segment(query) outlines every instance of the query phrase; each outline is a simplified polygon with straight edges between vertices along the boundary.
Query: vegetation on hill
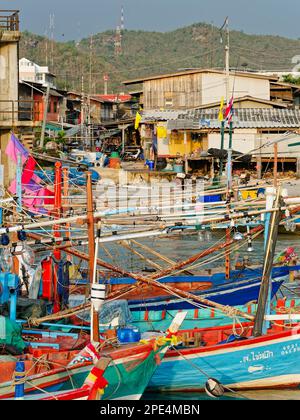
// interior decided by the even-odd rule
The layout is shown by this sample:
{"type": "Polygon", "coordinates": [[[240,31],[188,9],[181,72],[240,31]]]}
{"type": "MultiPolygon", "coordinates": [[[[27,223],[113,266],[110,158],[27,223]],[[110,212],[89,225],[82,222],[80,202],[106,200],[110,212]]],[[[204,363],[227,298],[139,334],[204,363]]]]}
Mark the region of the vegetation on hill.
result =
{"type": "MultiPolygon", "coordinates": [[[[103,74],[108,74],[110,78],[109,85],[109,92],[121,92],[126,90],[122,85],[122,81],[129,79],[187,68],[204,67],[224,68],[224,47],[221,43],[219,29],[210,25],[201,23],[166,33],[124,30],[123,37],[122,54],[116,56],[114,46],[115,33],[111,31],[100,33],[79,42],[72,41],[66,42],[54,42],[44,37],[27,32],[23,33],[20,49],[20,55],[34,61],[40,65],[48,65],[51,71],[57,75],[58,86],[64,89],[81,91],[83,85],[84,92],[103,93],[103,74]]],[[[240,31],[232,31],[230,36],[231,40],[231,54],[230,67],[248,70],[276,70],[293,71],[292,58],[300,52],[300,40],[294,40],[276,36],[248,35],[240,31]]]]}

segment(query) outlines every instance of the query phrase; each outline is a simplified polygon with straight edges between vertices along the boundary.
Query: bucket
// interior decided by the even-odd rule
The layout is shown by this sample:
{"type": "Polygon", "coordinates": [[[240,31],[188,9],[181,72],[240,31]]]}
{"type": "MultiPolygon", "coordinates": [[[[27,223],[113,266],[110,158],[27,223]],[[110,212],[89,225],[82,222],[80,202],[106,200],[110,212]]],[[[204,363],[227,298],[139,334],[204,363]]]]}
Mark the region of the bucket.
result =
{"type": "Polygon", "coordinates": [[[146,161],[146,163],[150,171],[153,171],[154,169],[155,163],[156,162],[150,160],[146,161]]]}
{"type": "Polygon", "coordinates": [[[112,152],[111,154],[111,158],[119,158],[119,153],[117,152],[112,152]]]}
{"type": "Polygon", "coordinates": [[[120,167],[120,163],[121,161],[119,157],[114,157],[116,158],[111,157],[109,160],[109,168],[115,169],[119,169],[120,167]]]}
{"type": "Polygon", "coordinates": [[[174,170],[174,172],[179,173],[183,173],[183,165],[181,164],[174,164],[173,168],[174,170]]]}
{"type": "Polygon", "coordinates": [[[117,336],[120,343],[125,344],[131,343],[135,343],[139,342],[141,338],[141,334],[138,328],[122,328],[117,331],[117,336]]]}

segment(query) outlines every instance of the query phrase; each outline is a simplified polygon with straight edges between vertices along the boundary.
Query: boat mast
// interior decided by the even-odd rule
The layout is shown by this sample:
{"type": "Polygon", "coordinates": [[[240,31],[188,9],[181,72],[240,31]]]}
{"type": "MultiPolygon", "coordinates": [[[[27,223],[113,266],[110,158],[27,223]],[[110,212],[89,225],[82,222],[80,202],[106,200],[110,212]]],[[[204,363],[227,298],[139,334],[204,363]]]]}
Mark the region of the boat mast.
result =
{"type": "Polygon", "coordinates": [[[267,333],[268,325],[265,320],[265,316],[268,311],[268,301],[270,301],[271,280],[272,270],[278,236],[279,226],[281,219],[281,213],[280,204],[282,199],[280,197],[280,188],[277,192],[275,207],[277,211],[272,213],[272,215],[266,219],[265,226],[266,237],[265,254],[262,279],[262,281],[259,295],[257,312],[255,319],[253,336],[258,337],[267,333]]]}
{"type": "MultiPolygon", "coordinates": [[[[91,172],[87,172],[87,213],[88,235],[89,261],[89,274],[90,284],[92,288],[95,276],[94,274],[95,264],[95,237],[94,214],[93,196],[92,185],[91,172]]],[[[97,343],[100,341],[99,330],[99,315],[91,304],[91,323],[92,341],[97,343]]]]}

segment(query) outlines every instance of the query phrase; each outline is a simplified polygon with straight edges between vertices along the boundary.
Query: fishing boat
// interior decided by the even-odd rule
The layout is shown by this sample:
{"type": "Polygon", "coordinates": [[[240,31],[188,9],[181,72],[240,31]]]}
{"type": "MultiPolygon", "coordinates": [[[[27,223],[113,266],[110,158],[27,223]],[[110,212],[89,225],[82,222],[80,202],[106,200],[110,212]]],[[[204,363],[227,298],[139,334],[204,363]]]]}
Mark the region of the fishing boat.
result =
{"type": "Polygon", "coordinates": [[[260,389],[298,386],[300,382],[300,366],[299,362],[300,340],[300,324],[291,322],[292,316],[288,314],[289,324],[285,325],[280,316],[272,319],[276,323],[270,324],[270,296],[271,274],[281,216],[279,205],[281,191],[277,191],[275,204],[278,208],[267,221],[266,228],[266,234],[264,267],[259,294],[257,311],[253,319],[254,323],[238,324],[234,323],[230,326],[183,331],[181,333],[185,338],[185,345],[181,347],[175,347],[166,355],[166,361],[151,381],[150,388],[164,390],[207,391],[214,395],[213,388],[218,387],[218,394],[221,389],[260,389]],[[192,343],[193,348],[188,347],[192,343]]]}
{"type": "MultiPolygon", "coordinates": [[[[225,326],[228,324],[228,315],[221,311],[206,307],[198,308],[186,309],[187,315],[182,325],[182,329],[187,330],[225,326]]],[[[138,328],[141,332],[152,331],[164,331],[178,311],[167,310],[155,311],[140,310],[140,311],[131,311],[131,323],[138,328]]],[[[271,314],[284,314],[299,313],[300,303],[299,299],[285,299],[272,300],[272,309],[271,314]]],[[[250,302],[245,305],[236,307],[239,311],[254,315],[255,315],[257,310],[257,302],[250,302]]]]}
{"type": "MultiPolygon", "coordinates": [[[[76,390],[80,393],[83,386],[94,365],[104,357],[109,359],[109,363],[106,368],[103,376],[107,382],[104,392],[103,399],[140,399],[146,388],[151,377],[165,355],[168,348],[174,340],[174,336],[180,327],[186,314],[180,313],[172,322],[167,333],[158,337],[154,337],[134,343],[123,344],[116,347],[117,343],[110,345],[104,342],[97,346],[90,343],[80,352],[63,352],[43,354],[39,359],[28,355],[20,359],[12,358],[2,360],[0,372],[0,399],[14,398],[15,386],[23,383],[25,396],[34,394],[33,399],[40,399],[41,395],[37,395],[43,391],[43,397],[50,397],[53,392],[59,391],[64,394],[76,390]],[[14,378],[21,374],[15,372],[17,361],[24,359],[24,372],[19,382],[14,378]]],[[[70,393],[70,399],[77,398],[79,393],[70,393]]],[[[52,397],[56,399],[57,393],[52,397]]]]}
{"type": "Polygon", "coordinates": [[[204,391],[208,378],[213,378],[229,389],[244,390],[291,387],[298,386],[300,382],[300,325],[281,331],[276,330],[276,327],[269,331],[267,336],[253,337],[253,325],[243,324],[234,332],[232,326],[228,326],[212,328],[181,331],[180,335],[186,335],[188,342],[197,345],[193,347],[176,347],[168,352],[165,359],[150,381],[149,390],[156,391],[185,391],[204,391]]]}
{"type": "MultiPolygon", "coordinates": [[[[225,271],[220,268],[210,269],[200,274],[191,275],[169,276],[158,281],[161,283],[170,286],[174,286],[183,290],[196,292],[200,290],[206,290],[216,288],[216,287],[236,283],[239,281],[248,280],[262,275],[263,266],[255,266],[251,267],[246,267],[242,269],[231,270],[230,275],[230,279],[227,279],[225,271]]],[[[129,278],[111,277],[107,283],[109,293],[113,293],[127,286],[136,284],[135,280],[129,278]]],[[[300,271],[300,265],[281,265],[279,266],[274,266],[272,270],[272,278],[275,279],[286,276],[294,272],[300,271]]],[[[143,294],[143,296],[148,297],[159,296],[163,295],[163,291],[159,289],[154,289],[150,286],[144,286],[142,291],[139,289],[127,295],[128,299],[133,299],[137,295],[143,294]]],[[[77,284],[81,284],[78,281],[77,284]]]]}
{"type": "MultiPolygon", "coordinates": [[[[256,301],[258,298],[261,282],[261,276],[253,279],[231,283],[228,285],[218,287],[207,291],[193,292],[194,296],[199,296],[219,304],[233,306],[244,305],[252,301],[256,301]]],[[[141,298],[137,300],[129,300],[129,307],[131,311],[150,310],[182,310],[195,308],[195,303],[191,300],[166,295],[154,298],[141,298]]],[[[272,280],[272,299],[286,279],[286,277],[280,277],[272,280]]]]}

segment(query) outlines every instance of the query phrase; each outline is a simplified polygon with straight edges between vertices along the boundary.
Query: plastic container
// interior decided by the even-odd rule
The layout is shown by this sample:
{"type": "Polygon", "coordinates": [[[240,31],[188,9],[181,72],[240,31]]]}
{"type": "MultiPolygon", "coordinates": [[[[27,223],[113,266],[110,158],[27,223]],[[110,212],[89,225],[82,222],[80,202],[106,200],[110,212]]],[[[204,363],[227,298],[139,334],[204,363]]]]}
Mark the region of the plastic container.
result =
{"type": "Polygon", "coordinates": [[[179,173],[183,173],[183,165],[181,164],[174,164],[173,168],[174,170],[174,172],[179,173]]]}
{"type": "Polygon", "coordinates": [[[222,195],[209,195],[205,196],[201,196],[198,202],[205,203],[212,203],[221,202],[222,200],[222,195]]]}
{"type": "Polygon", "coordinates": [[[109,162],[109,168],[114,169],[119,169],[120,167],[120,165],[121,161],[119,157],[110,157],[109,162]]]}
{"type": "Polygon", "coordinates": [[[155,162],[150,160],[148,161],[147,162],[147,166],[148,166],[150,171],[154,171],[155,163],[155,162]]]}
{"type": "Polygon", "coordinates": [[[133,328],[135,327],[131,328],[122,328],[117,331],[117,336],[120,343],[125,344],[132,343],[136,343],[140,341],[141,339],[141,334],[138,328],[133,328]]]}
{"type": "Polygon", "coordinates": [[[111,158],[119,158],[120,157],[118,152],[112,152],[111,154],[111,158]]]}

